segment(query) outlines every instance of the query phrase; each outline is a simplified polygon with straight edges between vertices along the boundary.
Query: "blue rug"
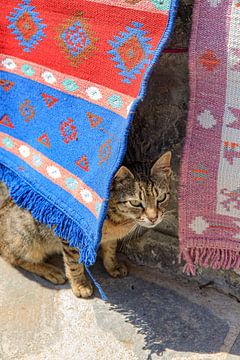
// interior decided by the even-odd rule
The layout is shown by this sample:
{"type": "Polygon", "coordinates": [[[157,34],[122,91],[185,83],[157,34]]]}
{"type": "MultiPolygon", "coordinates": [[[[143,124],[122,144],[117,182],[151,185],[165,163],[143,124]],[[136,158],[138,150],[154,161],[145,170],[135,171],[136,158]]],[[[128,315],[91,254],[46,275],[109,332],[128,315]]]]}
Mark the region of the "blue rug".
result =
{"type": "Polygon", "coordinates": [[[141,1],[105,0],[90,1],[74,0],[70,4],[64,0],[5,0],[4,7],[1,11],[0,34],[1,41],[0,68],[0,177],[9,187],[11,196],[18,205],[29,210],[36,219],[54,229],[56,234],[69,241],[70,245],[80,249],[80,260],[87,268],[94,264],[101,237],[101,230],[107,209],[111,180],[122,161],[126,147],[128,130],[138,103],[143,97],[151,71],[171,33],[176,13],[177,0],[156,1],[146,0],[141,1]]]}

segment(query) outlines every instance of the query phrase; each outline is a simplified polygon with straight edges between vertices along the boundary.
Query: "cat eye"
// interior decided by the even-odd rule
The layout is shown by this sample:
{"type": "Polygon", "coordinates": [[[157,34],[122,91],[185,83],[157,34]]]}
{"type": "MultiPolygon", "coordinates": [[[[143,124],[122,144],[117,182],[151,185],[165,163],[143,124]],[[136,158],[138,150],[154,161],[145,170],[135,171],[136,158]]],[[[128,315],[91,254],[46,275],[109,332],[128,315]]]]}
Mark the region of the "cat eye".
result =
{"type": "Polygon", "coordinates": [[[160,203],[164,202],[167,198],[167,194],[165,193],[163,194],[158,198],[157,202],[160,203]]]}
{"type": "Polygon", "coordinates": [[[143,207],[141,202],[137,200],[132,200],[128,202],[130,203],[130,205],[134,207],[143,207]]]}

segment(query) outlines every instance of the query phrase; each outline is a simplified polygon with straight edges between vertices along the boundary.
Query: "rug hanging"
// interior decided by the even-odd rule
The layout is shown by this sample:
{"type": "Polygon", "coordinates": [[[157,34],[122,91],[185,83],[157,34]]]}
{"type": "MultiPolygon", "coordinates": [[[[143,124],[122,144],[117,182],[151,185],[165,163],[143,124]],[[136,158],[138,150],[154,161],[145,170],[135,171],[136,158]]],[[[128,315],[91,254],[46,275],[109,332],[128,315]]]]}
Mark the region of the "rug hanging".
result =
{"type": "Polygon", "coordinates": [[[231,1],[197,0],[195,2],[189,58],[191,93],[188,126],[181,168],[180,205],[180,242],[181,254],[187,263],[185,269],[189,273],[195,274],[195,266],[208,267],[215,269],[240,268],[240,3],[236,0],[231,1]]]}
{"type": "Polygon", "coordinates": [[[17,204],[30,210],[36,219],[55,229],[55,233],[69,241],[70,245],[80,248],[80,261],[88,266],[94,263],[101,236],[101,229],[106,213],[111,181],[123,158],[126,146],[128,130],[137,104],[144,95],[149,75],[171,33],[175,16],[177,1],[144,0],[140,1],[116,0],[98,0],[94,1],[74,0],[5,0],[0,15],[0,74],[0,177],[8,185],[12,197],[17,204]]]}

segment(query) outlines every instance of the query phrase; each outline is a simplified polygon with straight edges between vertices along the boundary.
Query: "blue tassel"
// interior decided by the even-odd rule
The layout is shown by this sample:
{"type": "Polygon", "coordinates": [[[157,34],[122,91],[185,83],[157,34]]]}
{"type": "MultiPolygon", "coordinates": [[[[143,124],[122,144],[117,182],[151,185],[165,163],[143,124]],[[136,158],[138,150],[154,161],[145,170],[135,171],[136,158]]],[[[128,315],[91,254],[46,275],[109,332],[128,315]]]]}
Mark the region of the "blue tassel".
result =
{"type": "Polygon", "coordinates": [[[107,297],[99,283],[98,283],[91,273],[88,267],[86,265],[85,268],[89,276],[92,280],[94,284],[98,290],[99,293],[103,301],[107,301],[107,297]]]}

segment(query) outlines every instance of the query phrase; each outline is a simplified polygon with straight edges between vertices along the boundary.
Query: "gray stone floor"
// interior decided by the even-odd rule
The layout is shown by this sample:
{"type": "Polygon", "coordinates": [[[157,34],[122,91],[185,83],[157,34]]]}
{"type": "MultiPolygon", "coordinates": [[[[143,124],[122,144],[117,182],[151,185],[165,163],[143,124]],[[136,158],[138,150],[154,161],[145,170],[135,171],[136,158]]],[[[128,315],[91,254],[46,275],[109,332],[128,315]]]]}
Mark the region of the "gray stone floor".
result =
{"type": "Polygon", "coordinates": [[[198,360],[240,360],[240,305],[235,299],[222,294],[208,287],[201,289],[195,284],[179,282],[147,268],[131,266],[130,277],[114,280],[107,276],[99,262],[93,272],[108,296],[108,302],[103,302],[96,293],[96,297],[89,300],[78,299],[73,296],[68,284],[62,287],[52,285],[37,277],[13,268],[0,259],[0,360],[66,360],[70,359],[91,360],[145,359],[198,360]]]}

